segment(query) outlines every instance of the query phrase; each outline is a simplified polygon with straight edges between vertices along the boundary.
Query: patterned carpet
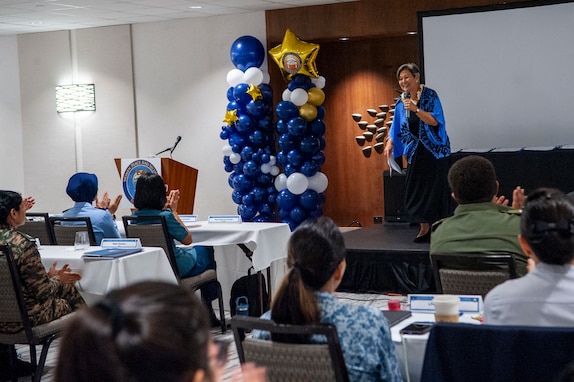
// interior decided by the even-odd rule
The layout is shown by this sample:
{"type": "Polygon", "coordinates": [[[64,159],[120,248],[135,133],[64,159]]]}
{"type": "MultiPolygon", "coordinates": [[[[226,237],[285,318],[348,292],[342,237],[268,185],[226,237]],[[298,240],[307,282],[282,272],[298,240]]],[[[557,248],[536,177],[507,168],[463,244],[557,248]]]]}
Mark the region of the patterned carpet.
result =
{"type": "MultiPolygon", "coordinates": [[[[351,304],[362,304],[376,307],[382,309],[386,309],[388,300],[391,299],[397,299],[401,300],[403,306],[406,302],[406,297],[402,296],[392,296],[380,294],[366,294],[338,293],[338,297],[344,301],[351,304]]],[[[57,360],[58,348],[58,339],[51,345],[46,364],[42,378],[42,382],[55,382],[54,377],[54,372],[57,360]]],[[[231,381],[231,375],[234,369],[239,366],[239,362],[235,346],[229,346],[229,358],[224,376],[223,381],[231,381]]],[[[230,329],[223,335],[219,329],[213,329],[212,332],[213,337],[233,343],[233,335],[230,329]]],[[[17,346],[18,353],[22,359],[29,360],[29,348],[26,346],[17,346]]],[[[31,381],[31,378],[20,378],[19,381],[24,382],[31,381]]],[[[38,358],[41,348],[39,346],[38,351],[38,358]]],[[[228,312],[226,312],[229,320],[228,312]]]]}

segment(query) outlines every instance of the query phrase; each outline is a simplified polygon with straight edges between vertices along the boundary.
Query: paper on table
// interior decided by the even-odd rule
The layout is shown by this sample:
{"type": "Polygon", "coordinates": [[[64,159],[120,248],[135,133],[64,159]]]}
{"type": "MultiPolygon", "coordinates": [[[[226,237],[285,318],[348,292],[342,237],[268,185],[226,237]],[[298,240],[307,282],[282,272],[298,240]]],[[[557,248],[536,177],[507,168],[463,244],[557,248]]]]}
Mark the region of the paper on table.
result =
{"type": "Polygon", "coordinates": [[[392,174],[393,170],[400,174],[402,174],[402,170],[395,160],[395,159],[389,156],[388,159],[388,163],[390,171],[389,170],[389,175],[392,176],[392,174]]]}

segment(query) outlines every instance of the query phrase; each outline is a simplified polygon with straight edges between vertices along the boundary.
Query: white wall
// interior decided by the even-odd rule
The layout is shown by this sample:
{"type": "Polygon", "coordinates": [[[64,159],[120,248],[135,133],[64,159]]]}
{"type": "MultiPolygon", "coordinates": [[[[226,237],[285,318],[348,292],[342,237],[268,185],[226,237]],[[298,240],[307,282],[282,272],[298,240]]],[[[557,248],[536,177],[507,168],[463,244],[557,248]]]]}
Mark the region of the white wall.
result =
{"type": "Polygon", "coordinates": [[[0,189],[9,189],[24,192],[23,147],[21,125],[20,88],[18,62],[18,51],[17,40],[15,36],[0,37],[0,152],[0,189]]]}
{"type": "MultiPolygon", "coordinates": [[[[0,102],[1,138],[0,188],[14,189],[36,197],[37,204],[33,211],[58,212],[71,206],[71,202],[65,193],[66,180],[76,171],[95,172],[100,179],[100,191],[109,191],[114,195],[121,192],[121,182],[112,159],[119,157],[147,156],[172,145],[177,135],[183,137],[172,158],[197,168],[199,175],[194,212],[204,219],[209,214],[236,214],[236,206],[231,199],[231,192],[223,166],[221,148],[226,143],[219,138],[227,100],[226,74],[233,66],[229,58],[229,49],[234,40],[243,35],[254,35],[265,45],[265,12],[256,13],[99,28],[20,35],[16,38],[0,38],[0,102]],[[96,84],[96,111],[71,114],[57,114],[55,110],[55,85],[74,81],[96,84]]],[[[127,214],[129,210],[122,208],[118,214],[127,214]]]]}

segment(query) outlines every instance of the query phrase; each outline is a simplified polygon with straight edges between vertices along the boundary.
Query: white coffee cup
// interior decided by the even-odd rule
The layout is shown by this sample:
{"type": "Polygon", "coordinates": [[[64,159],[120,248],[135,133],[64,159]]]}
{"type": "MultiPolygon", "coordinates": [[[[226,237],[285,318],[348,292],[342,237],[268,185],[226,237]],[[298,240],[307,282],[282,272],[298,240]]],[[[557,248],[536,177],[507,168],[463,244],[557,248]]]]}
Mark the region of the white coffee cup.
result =
{"type": "Polygon", "coordinates": [[[74,249],[77,250],[83,250],[87,249],[90,245],[88,233],[87,231],[77,231],[75,235],[74,249]]]}
{"type": "Polygon", "coordinates": [[[459,306],[460,300],[458,296],[452,295],[438,295],[434,297],[432,303],[435,308],[435,322],[459,322],[459,306]]]}

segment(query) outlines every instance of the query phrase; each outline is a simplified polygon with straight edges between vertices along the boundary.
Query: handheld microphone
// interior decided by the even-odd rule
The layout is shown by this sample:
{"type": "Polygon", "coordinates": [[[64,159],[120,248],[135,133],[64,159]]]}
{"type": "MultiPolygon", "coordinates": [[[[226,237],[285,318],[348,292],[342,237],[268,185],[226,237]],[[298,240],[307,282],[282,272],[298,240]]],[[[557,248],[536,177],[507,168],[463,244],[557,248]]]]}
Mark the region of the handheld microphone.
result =
{"type": "MultiPolygon", "coordinates": [[[[403,97],[406,101],[406,99],[410,99],[411,98],[410,91],[409,93],[408,91],[403,93],[403,97]]],[[[409,119],[410,117],[410,110],[406,109],[406,118],[409,119]]]]}
{"type": "Polygon", "coordinates": [[[181,136],[177,136],[176,141],[173,146],[170,150],[170,153],[174,153],[173,152],[181,140],[182,138],[181,136]]]}

